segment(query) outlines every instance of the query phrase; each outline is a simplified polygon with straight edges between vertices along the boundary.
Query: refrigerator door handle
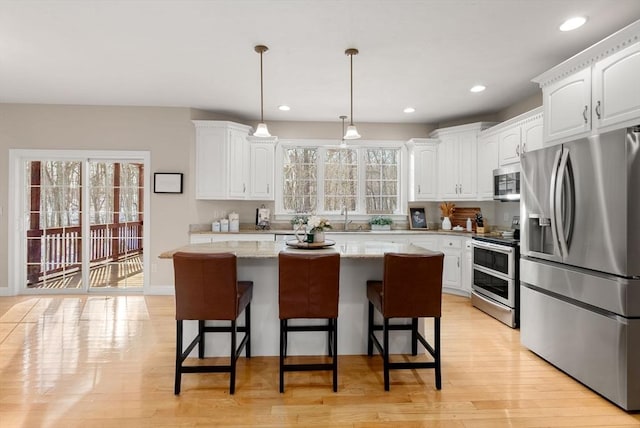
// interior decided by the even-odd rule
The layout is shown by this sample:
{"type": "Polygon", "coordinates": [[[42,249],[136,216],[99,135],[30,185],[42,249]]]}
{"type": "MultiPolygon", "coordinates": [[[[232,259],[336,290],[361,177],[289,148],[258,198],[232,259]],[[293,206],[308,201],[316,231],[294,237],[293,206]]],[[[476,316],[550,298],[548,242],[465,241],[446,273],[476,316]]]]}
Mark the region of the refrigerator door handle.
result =
{"type": "MultiPolygon", "coordinates": [[[[563,219],[562,205],[563,197],[564,181],[567,174],[567,164],[569,160],[569,151],[567,148],[563,148],[559,168],[557,172],[557,183],[555,191],[554,217],[556,221],[557,235],[557,242],[559,242],[562,256],[566,257],[568,253],[567,237],[565,227],[571,228],[571,224],[565,226],[563,219]]],[[[571,211],[573,207],[569,206],[565,209],[569,210],[570,214],[567,218],[572,219],[571,211]]],[[[570,201],[573,198],[569,197],[570,201]]]]}
{"type": "Polygon", "coordinates": [[[559,247],[560,257],[563,257],[562,250],[559,245],[559,238],[557,228],[558,221],[559,219],[557,215],[556,202],[558,199],[556,195],[558,175],[558,171],[560,166],[560,159],[564,149],[559,149],[556,153],[554,160],[550,183],[550,189],[549,196],[550,194],[551,224],[551,229],[554,247],[559,247]]]}

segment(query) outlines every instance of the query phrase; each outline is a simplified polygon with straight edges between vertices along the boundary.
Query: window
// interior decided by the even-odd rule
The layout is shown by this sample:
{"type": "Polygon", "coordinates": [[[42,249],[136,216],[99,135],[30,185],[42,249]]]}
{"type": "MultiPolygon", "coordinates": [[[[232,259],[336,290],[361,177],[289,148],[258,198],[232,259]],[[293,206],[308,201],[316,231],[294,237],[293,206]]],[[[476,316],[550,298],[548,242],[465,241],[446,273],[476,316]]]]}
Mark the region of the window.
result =
{"type": "Polygon", "coordinates": [[[350,211],[355,211],[357,207],[358,191],[358,160],[357,151],[353,149],[326,149],[324,159],[324,212],[341,211],[345,206],[350,211]]]}
{"type": "Polygon", "coordinates": [[[312,212],[316,210],[317,192],[317,148],[288,147],[283,150],[284,157],[283,162],[283,198],[282,203],[283,207],[286,212],[312,212]]]}
{"type": "Polygon", "coordinates": [[[395,213],[398,208],[398,198],[399,190],[398,186],[399,156],[399,149],[366,149],[366,164],[365,168],[366,174],[365,180],[366,196],[366,213],[385,214],[395,213]]]}
{"type": "Polygon", "coordinates": [[[350,144],[348,148],[337,147],[335,142],[307,141],[297,141],[285,142],[281,141],[278,158],[281,163],[278,169],[281,173],[281,186],[276,197],[276,209],[278,213],[287,214],[302,212],[311,212],[327,214],[340,214],[345,206],[351,213],[364,215],[373,214],[402,214],[402,184],[400,178],[401,162],[403,155],[402,144],[397,142],[383,144],[379,147],[371,147],[371,143],[350,144]]]}

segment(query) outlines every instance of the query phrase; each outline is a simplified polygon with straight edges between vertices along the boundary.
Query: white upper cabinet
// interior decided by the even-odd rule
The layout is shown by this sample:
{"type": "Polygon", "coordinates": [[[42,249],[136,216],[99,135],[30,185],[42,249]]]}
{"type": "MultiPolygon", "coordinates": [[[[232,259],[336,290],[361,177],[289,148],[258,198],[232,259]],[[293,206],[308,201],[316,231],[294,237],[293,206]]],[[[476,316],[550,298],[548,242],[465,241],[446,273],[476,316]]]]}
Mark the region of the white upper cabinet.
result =
{"type": "Polygon", "coordinates": [[[274,155],[275,147],[273,143],[268,143],[250,142],[249,146],[250,156],[250,187],[251,191],[250,196],[251,199],[266,200],[274,200],[274,155]]]}
{"type": "MultiPolygon", "coordinates": [[[[492,200],[494,192],[493,185],[493,170],[499,168],[499,135],[495,133],[485,135],[481,134],[478,141],[477,182],[478,199],[492,200]]],[[[490,130],[484,131],[489,133],[490,130]]]]}
{"type": "Polygon", "coordinates": [[[410,168],[409,175],[410,189],[409,200],[416,201],[433,201],[437,200],[438,194],[438,140],[434,139],[416,138],[409,141],[407,145],[409,149],[410,157],[410,168]]]}
{"type": "Polygon", "coordinates": [[[532,111],[532,116],[524,120],[521,126],[521,147],[520,145],[518,156],[522,155],[524,153],[542,148],[544,139],[543,136],[543,131],[544,125],[542,109],[539,108],[532,111]]]}
{"type": "Polygon", "coordinates": [[[637,121],[640,116],[640,42],[596,63],[594,67],[593,80],[593,99],[594,103],[593,110],[593,119],[598,127],[602,128],[631,121],[637,121]]]}
{"type": "Polygon", "coordinates": [[[507,128],[499,134],[499,164],[501,166],[513,163],[518,163],[520,159],[521,135],[521,127],[517,125],[507,128]]]}
{"type": "Polygon", "coordinates": [[[577,136],[588,132],[591,128],[591,69],[584,69],[555,83],[543,88],[543,101],[545,122],[544,129],[544,141],[558,140],[566,137],[577,136]]]}
{"type": "Polygon", "coordinates": [[[193,121],[196,128],[196,199],[232,200],[253,199],[262,200],[274,200],[273,183],[275,138],[268,142],[258,141],[249,137],[251,127],[227,121],[193,121]]]}
{"type": "Polygon", "coordinates": [[[544,119],[544,145],[551,145],[590,135],[637,124],[640,120],[640,44],[640,20],[624,28],[534,79],[541,86],[543,93],[544,119]]]}
{"type": "Polygon", "coordinates": [[[438,150],[438,164],[439,170],[438,179],[438,191],[439,199],[452,200],[474,200],[478,197],[477,186],[477,153],[478,135],[480,131],[492,125],[492,123],[479,122],[472,124],[439,129],[433,132],[430,136],[441,141],[438,150]]]}
{"type": "Polygon", "coordinates": [[[231,128],[228,131],[228,155],[227,168],[229,180],[228,193],[229,199],[245,199],[248,195],[248,181],[247,177],[249,172],[249,154],[247,138],[250,128],[245,132],[231,128]]]}

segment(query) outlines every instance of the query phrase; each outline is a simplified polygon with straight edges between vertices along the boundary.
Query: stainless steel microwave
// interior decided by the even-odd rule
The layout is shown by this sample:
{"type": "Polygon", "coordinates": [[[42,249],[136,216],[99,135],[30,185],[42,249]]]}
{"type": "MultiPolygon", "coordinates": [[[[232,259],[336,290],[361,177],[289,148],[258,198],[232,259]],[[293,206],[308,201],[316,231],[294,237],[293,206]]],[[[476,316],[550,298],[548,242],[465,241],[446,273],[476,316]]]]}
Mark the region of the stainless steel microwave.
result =
{"type": "Polygon", "coordinates": [[[503,201],[520,201],[520,163],[510,165],[494,170],[493,172],[494,194],[493,199],[503,201]]]}

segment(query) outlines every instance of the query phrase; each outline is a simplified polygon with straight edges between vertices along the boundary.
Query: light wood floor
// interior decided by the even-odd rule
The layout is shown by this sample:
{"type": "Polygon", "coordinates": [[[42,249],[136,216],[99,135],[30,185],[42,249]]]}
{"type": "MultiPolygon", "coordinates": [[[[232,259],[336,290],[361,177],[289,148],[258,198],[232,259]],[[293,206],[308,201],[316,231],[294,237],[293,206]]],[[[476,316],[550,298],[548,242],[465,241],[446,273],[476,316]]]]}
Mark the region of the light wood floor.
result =
{"type": "Polygon", "coordinates": [[[256,357],[239,362],[236,395],[228,395],[228,374],[187,374],[183,376],[182,393],[177,398],[173,393],[175,320],[173,298],[164,296],[92,296],[25,296],[0,298],[0,427],[180,427],[203,426],[462,427],[544,427],[557,426],[626,427],[640,425],[640,414],[628,414],[538,358],[519,345],[519,331],[510,329],[470,306],[468,299],[445,295],[442,324],[443,338],[443,385],[441,391],[435,390],[433,370],[391,372],[391,392],[383,392],[380,357],[344,356],[339,359],[339,393],[332,393],[329,373],[287,373],[285,394],[277,393],[278,362],[276,357],[256,357]]]}

